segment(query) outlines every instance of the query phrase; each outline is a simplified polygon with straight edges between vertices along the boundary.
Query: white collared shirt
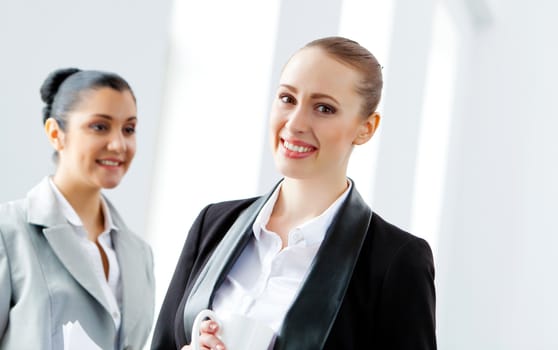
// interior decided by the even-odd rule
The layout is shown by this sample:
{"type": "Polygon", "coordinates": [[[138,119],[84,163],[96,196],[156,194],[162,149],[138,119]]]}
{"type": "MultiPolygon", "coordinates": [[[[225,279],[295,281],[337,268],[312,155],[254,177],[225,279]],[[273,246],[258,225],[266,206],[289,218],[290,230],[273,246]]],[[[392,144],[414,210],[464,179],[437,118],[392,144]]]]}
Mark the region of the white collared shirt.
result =
{"type": "Polygon", "coordinates": [[[326,232],[339,208],[346,198],[352,185],[349,180],[349,187],[331,206],[318,216],[292,229],[288,235],[288,245],[282,250],[282,241],[276,233],[269,231],[266,227],[280,191],[280,184],[262,208],[253,225],[253,237],[241,254],[224,281],[215,294],[212,307],[219,318],[227,318],[233,314],[239,314],[259,320],[266,324],[278,334],[285,316],[308,272],[310,266],[324,238],[326,232]]]}
{"type": "Polygon", "coordinates": [[[63,215],[75,230],[80,242],[91,266],[108,302],[111,311],[110,313],[115,325],[115,329],[119,330],[121,322],[122,286],[120,275],[120,269],[112,241],[112,231],[118,231],[118,228],[113,224],[108,205],[101,196],[102,208],[105,220],[104,225],[105,229],[98,237],[98,241],[105,253],[109,262],[108,281],[105,275],[101,255],[97,246],[94,242],[90,241],[81,220],[73,208],[56,186],[53,181],[49,178],[51,187],[57,199],[63,215]]]}

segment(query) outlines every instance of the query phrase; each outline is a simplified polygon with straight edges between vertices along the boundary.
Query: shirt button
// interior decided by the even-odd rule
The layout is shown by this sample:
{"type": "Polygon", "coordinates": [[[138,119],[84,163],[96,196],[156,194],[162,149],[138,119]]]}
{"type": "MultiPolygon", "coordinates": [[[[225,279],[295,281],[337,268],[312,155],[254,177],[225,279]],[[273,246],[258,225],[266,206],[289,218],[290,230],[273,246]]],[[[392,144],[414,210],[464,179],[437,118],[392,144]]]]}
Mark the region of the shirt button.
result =
{"type": "Polygon", "coordinates": [[[115,319],[117,319],[119,317],[119,313],[115,311],[112,313],[112,317],[115,319]]]}
{"type": "Polygon", "coordinates": [[[299,231],[295,231],[292,236],[293,240],[293,241],[295,244],[300,242],[303,238],[301,233],[299,231]]]}

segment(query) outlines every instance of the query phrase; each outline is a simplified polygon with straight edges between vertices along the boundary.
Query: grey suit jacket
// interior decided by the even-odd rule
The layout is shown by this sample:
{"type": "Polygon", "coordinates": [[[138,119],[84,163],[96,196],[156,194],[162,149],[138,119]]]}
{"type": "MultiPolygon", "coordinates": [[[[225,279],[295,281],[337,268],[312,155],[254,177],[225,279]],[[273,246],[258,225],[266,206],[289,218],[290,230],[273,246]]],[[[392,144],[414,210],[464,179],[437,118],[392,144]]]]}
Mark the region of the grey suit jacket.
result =
{"type": "MultiPolygon", "coordinates": [[[[92,340],[103,349],[113,349],[118,334],[110,314],[109,306],[94,272],[82,250],[75,232],[60,212],[53,192],[46,177],[21,200],[0,204],[0,349],[54,349],[63,349],[63,324],[78,321],[92,340]]],[[[154,308],[154,285],[152,252],[149,246],[127,228],[115,209],[108,201],[113,222],[120,229],[111,233],[121,272],[123,295],[120,339],[118,349],[141,349],[147,339],[152,325],[154,308]]]]}

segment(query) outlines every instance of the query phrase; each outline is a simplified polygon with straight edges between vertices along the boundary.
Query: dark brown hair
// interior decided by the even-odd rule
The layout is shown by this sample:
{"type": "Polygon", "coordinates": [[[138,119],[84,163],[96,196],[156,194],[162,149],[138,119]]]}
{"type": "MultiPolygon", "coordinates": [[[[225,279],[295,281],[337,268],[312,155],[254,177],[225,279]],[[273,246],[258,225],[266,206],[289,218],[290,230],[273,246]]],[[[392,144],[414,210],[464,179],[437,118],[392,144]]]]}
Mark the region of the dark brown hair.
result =
{"type": "Polygon", "coordinates": [[[67,122],[67,114],[73,110],[85,96],[83,92],[94,90],[107,87],[115,90],[121,92],[126,90],[130,92],[135,100],[132,90],[127,82],[121,77],[115,73],[91,70],[82,70],[75,68],[67,68],[63,69],[58,69],[50,73],[43,83],[40,89],[41,98],[45,104],[42,118],[44,124],[48,118],[55,118],[61,129],[65,130],[67,122]]]}
{"type": "MultiPolygon", "coordinates": [[[[43,125],[50,118],[55,119],[62,131],[65,131],[68,121],[68,114],[76,108],[81,101],[87,97],[86,92],[103,88],[111,88],[120,92],[129,91],[135,102],[135,97],[133,92],[126,80],[114,73],[94,70],[82,70],[75,68],[64,68],[55,70],[49,74],[43,83],[40,89],[41,98],[45,105],[42,110],[42,114],[43,125]]],[[[55,150],[53,157],[55,163],[58,158],[58,154],[55,150]]]]}
{"type": "Polygon", "coordinates": [[[302,48],[319,48],[323,50],[334,59],[355,69],[360,73],[362,78],[356,87],[357,92],[361,95],[364,101],[362,108],[362,112],[365,118],[375,112],[380,100],[383,83],[381,66],[373,54],[355,41],[342,37],[333,36],[319,39],[310,42],[302,48]]]}

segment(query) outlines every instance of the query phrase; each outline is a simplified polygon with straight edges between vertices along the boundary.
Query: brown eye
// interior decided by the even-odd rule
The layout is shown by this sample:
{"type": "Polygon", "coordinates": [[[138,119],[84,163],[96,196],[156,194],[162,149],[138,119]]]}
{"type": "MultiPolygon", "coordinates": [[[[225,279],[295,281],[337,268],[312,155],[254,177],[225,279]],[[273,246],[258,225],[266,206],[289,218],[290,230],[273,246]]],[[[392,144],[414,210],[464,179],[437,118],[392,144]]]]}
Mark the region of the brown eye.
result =
{"type": "Polygon", "coordinates": [[[108,130],[108,126],[106,124],[100,123],[93,123],[95,124],[91,124],[90,127],[92,130],[101,132],[104,131],[108,130]]]}
{"type": "Polygon", "coordinates": [[[321,113],[328,114],[333,114],[337,111],[334,108],[328,105],[322,104],[321,104],[316,107],[316,110],[321,113]]]}
{"type": "Polygon", "coordinates": [[[279,97],[282,102],[285,103],[294,103],[295,101],[293,97],[289,95],[280,95],[279,97]]]}
{"type": "Polygon", "coordinates": [[[126,126],[125,128],[124,126],[124,130],[123,128],[125,134],[131,135],[135,133],[136,131],[136,130],[135,126],[126,126]]]}

